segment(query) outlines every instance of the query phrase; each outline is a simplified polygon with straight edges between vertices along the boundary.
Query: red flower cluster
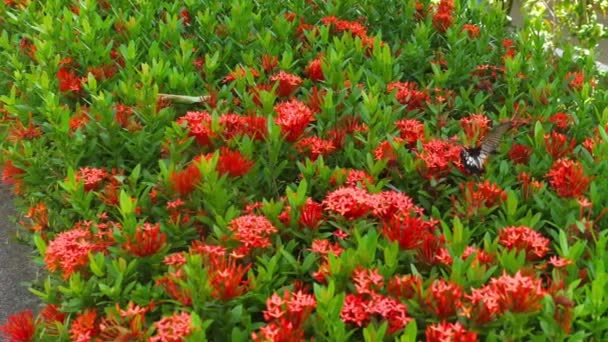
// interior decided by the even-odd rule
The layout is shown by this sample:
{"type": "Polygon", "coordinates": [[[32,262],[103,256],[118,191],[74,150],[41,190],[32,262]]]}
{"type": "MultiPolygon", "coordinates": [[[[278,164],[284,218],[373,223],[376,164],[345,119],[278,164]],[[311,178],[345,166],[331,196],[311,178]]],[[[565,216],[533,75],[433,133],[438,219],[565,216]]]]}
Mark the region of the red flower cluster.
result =
{"type": "Polygon", "coordinates": [[[547,173],[546,177],[559,196],[569,198],[575,198],[580,196],[588,190],[591,179],[585,175],[584,170],[580,162],[567,159],[561,159],[553,163],[551,170],[547,173]]]}
{"type": "Polygon", "coordinates": [[[358,219],[372,211],[371,203],[372,199],[371,195],[366,191],[357,187],[341,187],[326,195],[326,197],[322,203],[325,209],[330,212],[341,215],[347,219],[352,220],[358,219]]]}
{"type": "Polygon", "coordinates": [[[360,327],[366,325],[374,318],[383,319],[387,321],[389,326],[388,331],[391,334],[404,328],[411,318],[407,316],[407,309],[406,305],[396,299],[382,295],[378,293],[384,285],[383,279],[379,274],[377,270],[367,270],[359,269],[353,273],[353,281],[355,282],[356,294],[346,294],[340,316],[343,322],[354,324],[360,327]]]}
{"type": "Polygon", "coordinates": [[[526,164],[530,161],[529,160],[532,153],[531,149],[527,146],[518,144],[513,144],[512,148],[511,149],[508,154],[509,159],[515,164],[526,164]]]}
{"type": "Polygon", "coordinates": [[[484,139],[489,129],[488,125],[492,121],[483,114],[474,114],[470,116],[465,117],[460,120],[460,124],[464,131],[465,135],[465,139],[466,143],[472,145],[476,146],[484,139]]]}
{"type": "Polygon", "coordinates": [[[425,137],[425,127],[423,123],[416,119],[402,119],[404,120],[396,121],[395,126],[399,129],[400,136],[408,147],[414,147],[418,141],[424,141],[425,137]]]}
{"type": "Polygon", "coordinates": [[[128,236],[124,247],[131,253],[137,256],[142,257],[149,256],[155,254],[165,245],[166,235],[161,232],[159,223],[153,225],[145,222],[143,226],[138,226],[134,236],[128,236]]]}
{"type": "Polygon", "coordinates": [[[389,93],[396,90],[395,97],[399,103],[405,105],[408,111],[421,110],[425,108],[427,104],[430,100],[430,96],[426,92],[418,90],[418,84],[413,82],[392,82],[387,85],[387,90],[389,93]]]}
{"type": "Polygon", "coordinates": [[[70,92],[75,94],[80,92],[82,90],[83,78],[81,78],[70,68],[66,66],[61,67],[57,73],[57,77],[59,80],[59,87],[61,91],[66,93],[70,92]]]}
{"type": "Polygon", "coordinates": [[[527,260],[529,261],[541,259],[545,256],[549,249],[550,240],[528,227],[522,226],[502,228],[499,232],[499,236],[498,243],[510,250],[515,249],[519,251],[525,251],[527,260]]]}
{"type": "Polygon", "coordinates": [[[108,246],[105,242],[101,241],[91,233],[90,229],[84,228],[76,228],[59,233],[48,245],[44,259],[48,269],[52,272],[61,272],[64,279],[68,278],[82,267],[88,265],[89,259],[89,253],[101,252],[105,252],[108,246]]]}
{"type": "Polygon", "coordinates": [[[314,81],[322,81],[325,79],[322,68],[323,59],[322,55],[315,59],[311,60],[307,66],[304,72],[305,75],[310,79],[314,81]]]}
{"type": "Polygon", "coordinates": [[[244,247],[241,252],[246,255],[249,250],[256,248],[265,248],[272,245],[269,236],[278,231],[266,217],[257,215],[245,215],[234,219],[230,222],[228,227],[233,233],[234,238],[240,242],[244,247]]]}
{"type": "Polygon", "coordinates": [[[336,18],[337,17],[325,17],[321,19],[322,24],[327,25],[333,25],[334,31],[338,33],[345,32],[350,32],[353,36],[358,37],[362,40],[364,46],[369,49],[373,48],[374,42],[374,37],[368,36],[366,28],[360,23],[352,21],[341,20],[336,18]]]}
{"type": "Polygon", "coordinates": [[[295,146],[299,153],[305,154],[306,153],[311,161],[315,160],[320,156],[327,156],[334,152],[336,148],[332,140],[328,140],[315,136],[304,138],[297,142],[296,146],[295,146]]]}
{"type": "Polygon", "coordinates": [[[154,323],[154,326],[156,330],[156,334],[148,340],[151,342],[174,342],[181,341],[193,332],[193,328],[191,316],[188,312],[181,312],[179,313],[174,313],[173,315],[164,317],[160,320],[154,323]]]}
{"type": "Polygon", "coordinates": [[[426,308],[438,318],[443,319],[447,319],[456,316],[457,312],[462,306],[463,291],[462,287],[457,284],[452,282],[448,282],[444,279],[436,279],[431,285],[428,290],[427,288],[425,302],[426,308]]]}
{"type": "Polygon", "coordinates": [[[471,24],[464,24],[462,28],[462,31],[467,33],[467,34],[470,39],[474,39],[480,36],[480,29],[477,25],[471,24]]]}
{"type": "Polygon", "coordinates": [[[529,313],[539,310],[542,306],[542,299],[546,295],[546,291],[542,287],[541,280],[529,276],[525,276],[518,272],[513,276],[503,274],[501,277],[492,279],[489,284],[479,289],[472,289],[471,295],[464,296],[469,300],[470,304],[465,311],[465,316],[473,320],[477,325],[481,325],[491,321],[508,311],[515,313],[529,313]]]}
{"type": "Polygon", "coordinates": [[[212,131],[211,124],[211,115],[205,111],[199,112],[190,111],[176,121],[181,126],[184,122],[189,130],[189,135],[194,137],[199,144],[203,146],[210,146],[213,138],[217,135],[212,131]]]}
{"type": "Polygon", "coordinates": [[[458,185],[463,193],[464,201],[463,205],[466,209],[467,218],[477,214],[478,214],[481,209],[486,208],[490,208],[501,204],[507,197],[506,193],[496,184],[491,183],[487,180],[482,183],[478,183],[474,181],[468,181],[467,183],[458,185]]]}
{"type": "Polygon", "coordinates": [[[100,332],[100,328],[99,323],[97,320],[98,317],[96,309],[88,308],[81,313],[78,313],[73,321],[72,321],[69,332],[70,332],[71,341],[80,342],[85,342],[92,341],[100,332]]]}
{"type": "Polygon", "coordinates": [[[573,117],[566,113],[562,112],[557,112],[549,118],[549,122],[553,123],[558,129],[563,130],[567,130],[572,124],[574,120],[573,117]]]}
{"type": "Polygon", "coordinates": [[[99,168],[81,167],[75,174],[75,180],[78,182],[84,182],[84,191],[91,191],[96,190],[103,181],[109,178],[109,174],[104,170],[99,168]]]}
{"type": "Polygon", "coordinates": [[[283,97],[287,97],[293,94],[301,84],[303,80],[299,76],[292,74],[287,73],[282,70],[279,73],[270,77],[270,81],[279,83],[277,90],[279,96],[283,97]]]}
{"type": "Polygon", "coordinates": [[[434,139],[423,144],[423,150],[421,153],[417,153],[417,158],[423,162],[419,170],[425,178],[430,179],[434,178],[437,179],[442,177],[449,173],[452,165],[461,166],[461,147],[450,141],[434,139]]]}
{"type": "Polygon", "coordinates": [[[316,301],[313,295],[307,294],[300,290],[296,292],[285,291],[282,298],[275,293],[266,301],[266,306],[267,310],[264,311],[264,318],[269,323],[260,329],[259,333],[252,333],[252,340],[258,342],[268,342],[266,341],[279,342],[304,341],[305,337],[304,325],[314,309],[316,308],[316,301]]]}
{"type": "Polygon", "coordinates": [[[248,72],[249,73],[255,78],[255,77],[259,77],[259,72],[256,70],[252,68],[241,66],[239,66],[233,70],[230,74],[223,79],[223,83],[228,83],[236,80],[245,78],[248,72]]]}
{"type": "Polygon", "coordinates": [[[6,323],[0,326],[0,333],[6,337],[3,341],[18,342],[28,342],[33,341],[36,330],[32,311],[28,309],[19,313],[8,316],[6,323]]]}
{"type": "Polygon", "coordinates": [[[306,105],[295,99],[278,104],[274,108],[277,114],[275,121],[276,124],[281,127],[281,131],[285,138],[289,142],[295,142],[300,138],[309,124],[315,120],[313,113],[306,105]]]}
{"type": "Polygon", "coordinates": [[[452,11],[453,13],[454,7],[453,0],[441,0],[437,6],[436,11],[433,17],[432,21],[435,28],[440,32],[445,32],[449,29],[452,24],[453,20],[452,11]]]}
{"type": "Polygon", "coordinates": [[[564,157],[568,155],[572,151],[576,145],[576,141],[573,137],[568,144],[568,137],[567,135],[554,131],[549,134],[545,134],[544,138],[547,152],[555,159],[559,159],[564,157]]]}
{"type": "Polygon", "coordinates": [[[236,137],[243,135],[247,136],[255,140],[263,140],[267,135],[267,118],[263,116],[258,116],[254,115],[244,116],[228,113],[230,114],[223,114],[219,119],[219,123],[223,130],[222,135],[226,141],[236,137]]]}
{"type": "Polygon", "coordinates": [[[248,159],[241,154],[239,150],[231,150],[226,147],[220,148],[220,152],[216,168],[219,173],[223,175],[228,175],[232,177],[239,177],[244,175],[248,173],[251,169],[254,163],[254,162],[248,159]]]}
{"type": "Polygon", "coordinates": [[[171,171],[169,177],[169,184],[172,190],[180,194],[180,196],[186,196],[192,192],[195,188],[198,182],[200,182],[202,176],[197,163],[192,161],[187,167],[180,171],[171,171]]]}
{"type": "Polygon", "coordinates": [[[460,322],[451,323],[443,322],[441,323],[431,324],[426,327],[426,342],[474,342],[478,341],[477,333],[468,331],[460,322]]]}

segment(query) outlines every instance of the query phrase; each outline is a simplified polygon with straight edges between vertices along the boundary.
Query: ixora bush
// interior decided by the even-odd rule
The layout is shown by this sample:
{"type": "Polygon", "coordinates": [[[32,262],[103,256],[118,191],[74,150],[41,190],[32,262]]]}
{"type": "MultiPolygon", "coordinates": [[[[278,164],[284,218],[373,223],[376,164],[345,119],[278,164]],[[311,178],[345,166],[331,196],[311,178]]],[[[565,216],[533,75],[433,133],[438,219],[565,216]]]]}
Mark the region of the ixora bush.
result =
{"type": "Polygon", "coordinates": [[[3,181],[12,185],[23,214],[20,221],[37,253],[34,261],[49,270],[45,280],[31,287],[45,304],[41,309],[14,314],[0,328],[9,341],[299,341],[346,341],[605,340],[608,336],[608,259],[605,209],[608,199],[606,125],[608,96],[591,59],[574,60],[568,50],[561,60],[544,51],[542,36],[533,31],[512,33],[500,8],[462,1],[190,1],[167,3],[104,1],[23,1],[3,1],[0,42],[2,58],[1,96],[3,181]],[[470,174],[464,147],[474,158],[477,145],[498,147],[479,174],[470,174]],[[491,129],[507,122],[510,128],[501,136],[491,129]]]}

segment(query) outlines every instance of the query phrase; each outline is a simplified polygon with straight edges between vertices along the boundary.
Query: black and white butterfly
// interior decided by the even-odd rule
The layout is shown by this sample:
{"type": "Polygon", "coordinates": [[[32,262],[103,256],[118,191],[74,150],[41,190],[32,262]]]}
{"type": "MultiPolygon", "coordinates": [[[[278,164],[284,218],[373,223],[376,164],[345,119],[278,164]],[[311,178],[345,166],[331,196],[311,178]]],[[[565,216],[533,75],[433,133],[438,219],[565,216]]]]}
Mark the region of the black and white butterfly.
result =
{"type": "Polygon", "coordinates": [[[494,128],[483,140],[479,146],[472,148],[463,147],[461,151],[461,160],[465,170],[472,174],[478,175],[484,172],[485,168],[484,165],[488,158],[497,148],[504,133],[512,126],[512,122],[505,122],[494,128]]]}

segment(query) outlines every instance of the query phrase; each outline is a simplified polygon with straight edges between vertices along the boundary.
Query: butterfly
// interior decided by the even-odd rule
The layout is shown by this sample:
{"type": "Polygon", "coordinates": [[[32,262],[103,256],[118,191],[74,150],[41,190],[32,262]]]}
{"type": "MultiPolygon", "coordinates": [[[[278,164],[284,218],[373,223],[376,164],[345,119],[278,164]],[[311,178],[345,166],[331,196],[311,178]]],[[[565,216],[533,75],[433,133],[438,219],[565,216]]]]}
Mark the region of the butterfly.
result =
{"type": "Polygon", "coordinates": [[[463,147],[461,151],[461,160],[465,170],[472,174],[478,175],[484,172],[485,168],[484,165],[490,155],[496,151],[502,137],[507,130],[512,127],[512,122],[505,122],[494,128],[483,140],[479,146],[472,148],[463,147]]]}

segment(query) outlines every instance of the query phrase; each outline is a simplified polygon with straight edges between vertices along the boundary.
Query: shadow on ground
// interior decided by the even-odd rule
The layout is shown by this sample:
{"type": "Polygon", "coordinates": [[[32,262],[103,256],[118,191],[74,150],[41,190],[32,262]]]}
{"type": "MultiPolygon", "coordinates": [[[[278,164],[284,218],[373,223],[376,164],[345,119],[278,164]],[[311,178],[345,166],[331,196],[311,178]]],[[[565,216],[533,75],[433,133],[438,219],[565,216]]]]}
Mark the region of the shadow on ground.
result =
{"type": "Polygon", "coordinates": [[[18,242],[15,237],[16,225],[12,219],[16,213],[13,206],[13,201],[10,189],[4,185],[0,185],[0,324],[4,324],[8,316],[29,308],[36,312],[39,301],[37,297],[30,292],[23,282],[31,282],[36,279],[37,269],[33,264],[31,258],[31,248],[18,242]]]}

